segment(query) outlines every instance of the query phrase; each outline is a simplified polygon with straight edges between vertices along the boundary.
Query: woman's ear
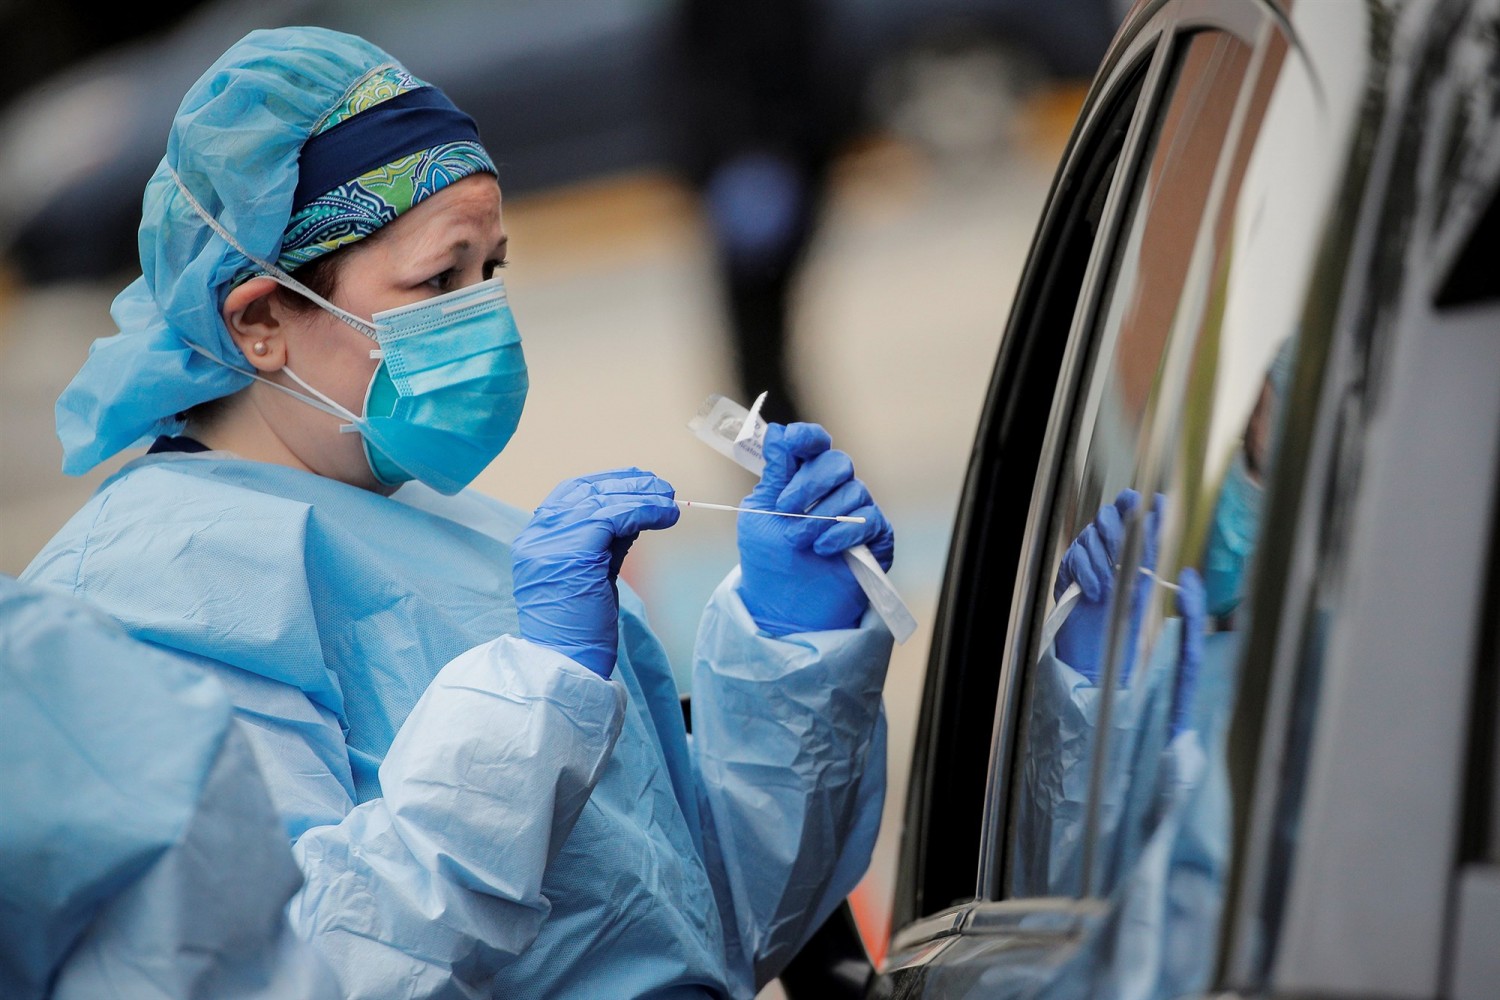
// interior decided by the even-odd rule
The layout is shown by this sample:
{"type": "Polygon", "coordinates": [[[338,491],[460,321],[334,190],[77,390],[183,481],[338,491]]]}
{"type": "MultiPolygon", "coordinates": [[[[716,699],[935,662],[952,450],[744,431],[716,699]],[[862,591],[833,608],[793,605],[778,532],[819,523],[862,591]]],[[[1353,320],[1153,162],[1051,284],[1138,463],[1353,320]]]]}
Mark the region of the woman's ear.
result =
{"type": "Polygon", "coordinates": [[[268,373],[279,370],[286,364],[286,346],[282,320],[285,311],[280,308],[276,293],[278,283],[269,277],[250,278],[232,290],[225,301],[222,312],[224,323],[243,356],[257,370],[268,373]]]}

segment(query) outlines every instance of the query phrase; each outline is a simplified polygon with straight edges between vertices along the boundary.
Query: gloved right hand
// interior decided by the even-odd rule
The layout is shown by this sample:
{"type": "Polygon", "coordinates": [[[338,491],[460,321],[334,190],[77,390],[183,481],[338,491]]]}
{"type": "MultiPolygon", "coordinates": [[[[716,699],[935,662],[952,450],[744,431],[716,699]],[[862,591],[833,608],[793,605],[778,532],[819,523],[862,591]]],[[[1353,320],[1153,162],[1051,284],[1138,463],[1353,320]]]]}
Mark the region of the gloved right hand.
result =
{"type": "Polygon", "coordinates": [[[560,652],[607,679],[611,675],[617,656],[618,612],[617,577],[628,549],[641,531],[666,528],[676,523],[680,513],[671,484],[636,467],[597,473],[564,481],[547,496],[512,546],[514,592],[521,636],[528,641],[560,652]]]}
{"type": "MultiPolygon", "coordinates": [[[[1063,556],[1054,589],[1054,601],[1075,581],[1080,587],[1080,599],[1056,634],[1056,655],[1094,684],[1098,683],[1109,624],[1110,604],[1125,539],[1125,527],[1129,514],[1140,504],[1140,493],[1128,488],[1119,493],[1114,503],[1101,508],[1094,521],[1081,532],[1063,556]]],[[[1134,589],[1130,636],[1126,646],[1126,659],[1119,672],[1119,684],[1127,686],[1133,666],[1134,640],[1145,605],[1144,597],[1151,580],[1141,573],[1141,585],[1134,589]]],[[[1154,569],[1162,498],[1158,494],[1158,501],[1147,516],[1145,548],[1141,565],[1146,569],[1154,569]]]]}
{"type": "Polygon", "coordinates": [[[843,452],[832,449],[830,436],[820,425],[808,423],[772,424],[768,427],[764,442],[765,467],[759,482],[742,503],[746,508],[864,517],[862,524],[812,519],[795,519],[740,513],[737,528],[741,575],[739,596],[759,629],[772,636],[856,627],[869,602],[841,553],[864,543],[882,568],[889,570],[894,556],[894,530],[863,482],[855,476],[852,460],[843,452]]]}

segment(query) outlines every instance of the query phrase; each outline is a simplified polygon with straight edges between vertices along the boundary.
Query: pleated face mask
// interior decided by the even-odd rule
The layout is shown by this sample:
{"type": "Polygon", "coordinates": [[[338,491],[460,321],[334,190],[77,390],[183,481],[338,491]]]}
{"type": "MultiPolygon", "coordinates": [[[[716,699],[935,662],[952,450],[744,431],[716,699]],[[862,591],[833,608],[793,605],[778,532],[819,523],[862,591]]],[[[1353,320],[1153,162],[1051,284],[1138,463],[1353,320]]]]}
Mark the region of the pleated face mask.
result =
{"type": "Polygon", "coordinates": [[[1214,616],[1228,615],[1236,609],[1244,595],[1245,571],[1256,542],[1263,498],[1263,488],[1251,478],[1241,449],[1236,454],[1224,478],[1207,537],[1203,562],[1203,574],[1208,610],[1214,616]]]}
{"type": "Polygon", "coordinates": [[[529,386],[525,359],[502,279],[497,276],[452,292],[377,313],[367,321],[331,303],[276,266],[249,255],[229,233],[189,198],[197,212],[222,236],[279,283],[305,297],[369,337],[378,345],[369,355],[380,360],[366,392],[362,414],[356,414],[303,380],[289,366],[281,368],[306,394],[190,346],[211,359],[347,421],[341,429],[362,435],[367,461],[377,481],[390,487],[415,479],[444,494],[453,495],[471,483],[502,451],[518,426],[529,386]]]}
{"type": "Polygon", "coordinates": [[[372,318],[381,357],[366,394],[363,419],[352,422],[364,439],[367,458],[377,479],[389,486],[414,478],[447,495],[465,488],[503,450],[518,426],[530,382],[520,340],[501,277],[497,277],[415,304],[376,313],[372,318]]]}
{"type": "Polygon", "coordinates": [[[498,276],[421,302],[375,313],[368,322],[329,303],[284,274],[272,276],[372,338],[380,346],[370,356],[380,360],[366,391],[362,415],[356,415],[301,379],[289,366],[281,369],[310,395],[305,396],[258,375],[252,376],[348,422],[340,429],[361,434],[367,461],[378,482],[391,487],[415,479],[448,496],[463,490],[505,448],[518,425],[530,384],[526,364],[502,279],[498,276]]]}

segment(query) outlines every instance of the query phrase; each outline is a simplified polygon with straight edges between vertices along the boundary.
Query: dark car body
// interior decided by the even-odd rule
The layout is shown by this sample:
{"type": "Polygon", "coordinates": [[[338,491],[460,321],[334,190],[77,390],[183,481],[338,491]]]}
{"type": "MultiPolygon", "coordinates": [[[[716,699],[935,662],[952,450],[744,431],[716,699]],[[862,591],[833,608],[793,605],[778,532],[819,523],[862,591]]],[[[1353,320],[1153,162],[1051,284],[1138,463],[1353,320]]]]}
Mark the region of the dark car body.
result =
{"type": "MultiPolygon", "coordinates": [[[[254,27],[317,25],[360,34],[398,56],[415,74],[439,86],[474,117],[499,166],[502,183],[510,196],[641,170],[680,171],[691,137],[683,134],[679,40],[679,0],[435,0],[421,4],[372,3],[362,0],[215,0],[198,5],[178,23],[81,61],[12,98],[0,130],[0,252],[22,278],[34,283],[109,276],[136,266],[135,235],[144,185],[164,153],[168,129],[183,94],[220,53],[254,27]]],[[[879,127],[874,90],[881,89],[886,105],[902,98],[887,91],[914,54],[983,48],[1025,57],[1031,76],[1086,77],[1097,64],[1119,19],[1118,0],[1075,0],[1057,5],[1011,0],[811,0],[819,23],[815,62],[834,126],[842,135],[879,127]]]]}
{"type": "Polygon", "coordinates": [[[1500,437],[1500,207],[1500,3],[1479,0],[1141,0],[1103,59],[1052,187],[999,349],[952,540],[913,762],[890,948],[868,995],[911,997],[1139,997],[1170,996],[1468,998],[1500,996],[1500,743],[1500,598],[1496,490],[1500,437]],[[1194,619],[1165,587],[1117,587],[1108,607],[1098,680],[1050,695],[1047,623],[1057,617],[1060,565],[1123,487],[1140,492],[1117,557],[1118,581],[1146,569],[1186,587],[1188,566],[1206,577],[1231,463],[1260,461],[1261,507],[1239,602],[1201,627],[1224,653],[1213,670],[1192,659],[1196,689],[1182,696],[1194,619]],[[1142,746],[1136,765],[1165,761],[1184,733],[1205,739],[1206,771],[1161,799],[1153,766],[1116,767],[1122,747],[1142,746]],[[1160,663],[1171,696],[1198,711],[1184,732],[1162,714],[1132,714],[1160,663]],[[1051,708],[1093,698],[1066,735],[1084,748],[1048,746],[1051,708]],[[1039,828],[1032,793],[1055,779],[1074,781],[1039,828]],[[1081,852],[1057,880],[1033,878],[1036,859],[1081,852]],[[1135,842],[1114,841],[1134,800],[1148,801],[1135,842]]]}

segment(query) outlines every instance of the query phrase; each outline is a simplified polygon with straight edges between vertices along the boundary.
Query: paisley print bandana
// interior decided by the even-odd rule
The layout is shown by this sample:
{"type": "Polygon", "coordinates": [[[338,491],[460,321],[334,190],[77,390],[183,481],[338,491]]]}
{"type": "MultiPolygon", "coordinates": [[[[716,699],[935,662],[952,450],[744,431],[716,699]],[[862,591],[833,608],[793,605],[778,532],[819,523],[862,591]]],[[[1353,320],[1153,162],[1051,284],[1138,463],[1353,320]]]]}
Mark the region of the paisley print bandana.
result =
{"type": "Polygon", "coordinates": [[[304,147],[303,170],[318,175],[318,161],[353,162],[375,156],[376,165],[293,208],[276,264],[287,272],[370,234],[426,198],[458,180],[480,172],[497,173],[495,165],[477,139],[477,128],[436,90],[398,66],[382,66],[365,75],[316,126],[304,147]],[[425,141],[413,136],[450,137],[419,149],[404,151],[386,161],[383,151],[425,141]]]}

